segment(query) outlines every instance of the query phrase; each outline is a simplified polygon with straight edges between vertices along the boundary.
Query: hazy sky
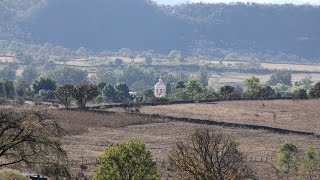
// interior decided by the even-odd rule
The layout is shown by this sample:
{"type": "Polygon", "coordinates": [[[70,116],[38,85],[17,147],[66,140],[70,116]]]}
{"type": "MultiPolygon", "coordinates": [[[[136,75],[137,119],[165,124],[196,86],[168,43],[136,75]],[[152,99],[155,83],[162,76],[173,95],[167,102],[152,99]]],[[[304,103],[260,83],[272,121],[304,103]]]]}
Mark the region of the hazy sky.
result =
{"type": "Polygon", "coordinates": [[[225,2],[223,3],[238,2],[248,2],[265,3],[282,4],[286,3],[301,4],[305,4],[307,3],[316,5],[320,5],[320,0],[154,0],[157,2],[161,4],[175,4],[189,2],[201,2],[214,3],[225,2]]]}

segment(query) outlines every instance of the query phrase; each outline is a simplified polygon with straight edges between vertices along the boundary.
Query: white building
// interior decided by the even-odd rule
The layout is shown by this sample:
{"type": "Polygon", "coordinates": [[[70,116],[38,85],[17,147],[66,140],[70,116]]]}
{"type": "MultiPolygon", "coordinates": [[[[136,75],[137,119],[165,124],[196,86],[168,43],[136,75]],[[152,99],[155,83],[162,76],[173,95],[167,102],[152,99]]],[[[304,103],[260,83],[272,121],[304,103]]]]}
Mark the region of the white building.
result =
{"type": "Polygon", "coordinates": [[[155,86],[154,93],[155,97],[159,98],[166,97],[166,86],[163,82],[162,79],[159,79],[159,81],[155,86]]]}

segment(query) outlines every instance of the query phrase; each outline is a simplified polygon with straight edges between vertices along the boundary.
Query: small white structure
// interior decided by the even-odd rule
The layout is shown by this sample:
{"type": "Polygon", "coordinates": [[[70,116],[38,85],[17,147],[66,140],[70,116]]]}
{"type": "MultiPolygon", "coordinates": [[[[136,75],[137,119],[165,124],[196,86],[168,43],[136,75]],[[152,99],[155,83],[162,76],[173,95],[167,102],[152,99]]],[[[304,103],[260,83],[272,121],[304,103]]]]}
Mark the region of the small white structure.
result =
{"type": "Polygon", "coordinates": [[[166,97],[166,85],[163,83],[162,79],[159,79],[159,82],[155,85],[154,94],[156,98],[159,98],[166,97]]]}

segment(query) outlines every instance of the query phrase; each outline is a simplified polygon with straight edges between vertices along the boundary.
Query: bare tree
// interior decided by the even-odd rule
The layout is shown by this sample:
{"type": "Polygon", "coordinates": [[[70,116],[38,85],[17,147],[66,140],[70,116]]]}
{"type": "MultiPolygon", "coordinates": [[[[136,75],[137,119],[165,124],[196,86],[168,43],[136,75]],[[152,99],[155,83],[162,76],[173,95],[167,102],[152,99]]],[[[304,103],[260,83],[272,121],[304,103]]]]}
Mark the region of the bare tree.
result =
{"type": "Polygon", "coordinates": [[[244,159],[244,155],[237,149],[238,144],[233,141],[229,138],[222,134],[218,133],[214,133],[207,129],[198,129],[191,137],[191,139],[186,141],[177,143],[176,147],[170,154],[170,164],[173,170],[176,171],[180,179],[210,180],[216,179],[219,180],[233,180],[246,179],[252,177],[252,171],[246,163],[244,159]]]}
{"type": "Polygon", "coordinates": [[[32,165],[36,165],[46,163],[63,162],[66,158],[66,152],[62,149],[59,136],[63,134],[63,131],[61,127],[45,113],[31,110],[27,110],[8,108],[2,108],[0,111],[0,159],[4,159],[6,161],[0,163],[0,167],[14,164],[24,162],[32,165]]]}

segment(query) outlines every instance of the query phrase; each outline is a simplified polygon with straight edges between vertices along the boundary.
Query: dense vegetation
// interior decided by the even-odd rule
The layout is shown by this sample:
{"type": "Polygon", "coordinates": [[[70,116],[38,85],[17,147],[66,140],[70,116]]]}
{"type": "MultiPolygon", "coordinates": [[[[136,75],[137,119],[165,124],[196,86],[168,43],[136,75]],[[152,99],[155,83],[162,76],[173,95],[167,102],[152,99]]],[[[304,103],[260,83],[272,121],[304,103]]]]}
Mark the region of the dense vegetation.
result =
{"type": "Polygon", "coordinates": [[[70,48],[78,48],[82,46],[92,50],[117,50],[124,47],[140,51],[153,49],[157,52],[166,54],[175,48],[187,54],[204,54],[222,58],[257,57],[261,59],[294,60],[299,61],[303,58],[315,61],[320,55],[318,49],[320,28],[318,20],[320,16],[320,8],[316,6],[305,5],[301,6],[288,5],[267,5],[234,3],[236,4],[190,4],[167,7],[159,6],[153,3],[142,0],[120,0],[100,1],[72,0],[68,1],[58,0],[48,0],[45,4],[38,0],[16,1],[1,1],[0,22],[0,38],[8,40],[23,38],[27,42],[43,43],[48,42],[70,48]]]}

